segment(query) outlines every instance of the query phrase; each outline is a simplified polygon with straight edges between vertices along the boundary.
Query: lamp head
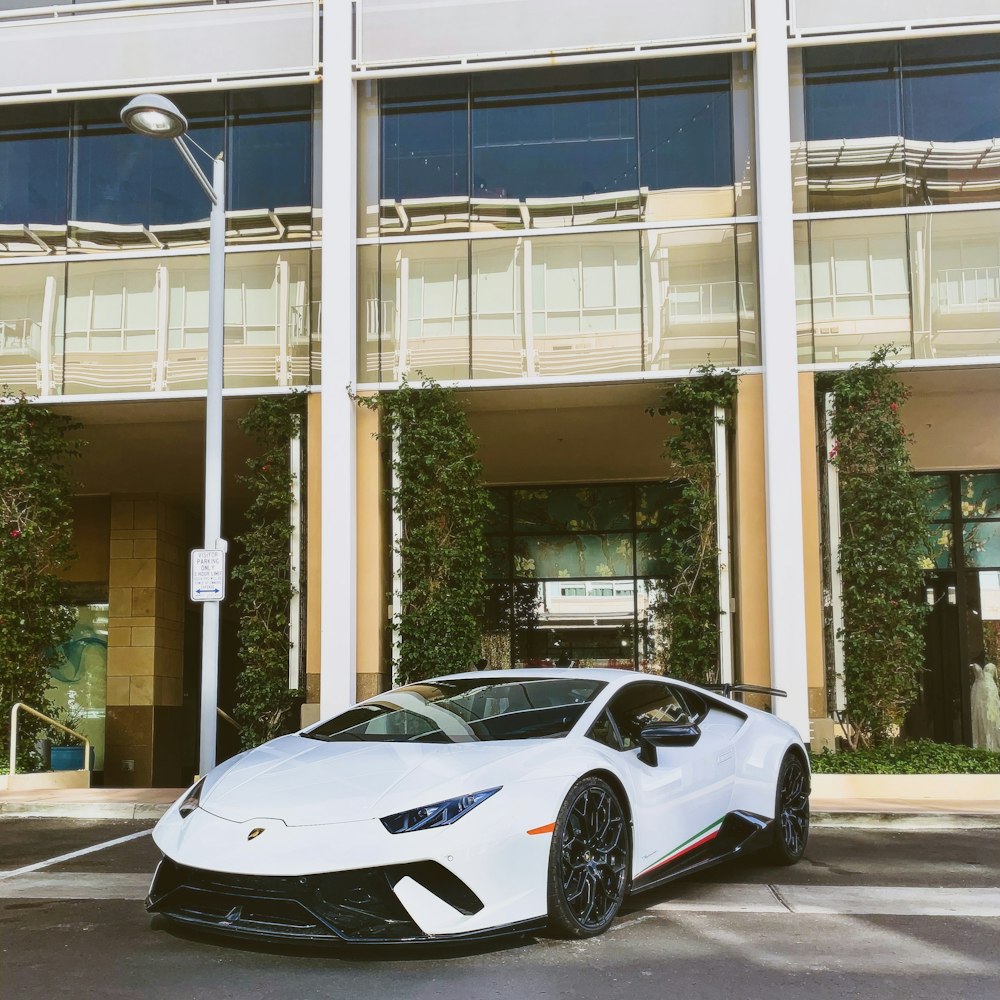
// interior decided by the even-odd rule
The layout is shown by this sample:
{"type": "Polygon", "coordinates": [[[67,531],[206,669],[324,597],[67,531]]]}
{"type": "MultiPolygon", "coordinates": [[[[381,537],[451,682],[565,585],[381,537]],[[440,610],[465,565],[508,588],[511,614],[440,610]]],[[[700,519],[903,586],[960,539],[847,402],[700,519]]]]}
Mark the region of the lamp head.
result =
{"type": "Polygon", "coordinates": [[[121,120],[127,127],[138,134],[159,138],[175,138],[184,134],[188,128],[188,121],[178,108],[166,97],[156,94],[143,94],[132,99],[121,111],[121,120]]]}

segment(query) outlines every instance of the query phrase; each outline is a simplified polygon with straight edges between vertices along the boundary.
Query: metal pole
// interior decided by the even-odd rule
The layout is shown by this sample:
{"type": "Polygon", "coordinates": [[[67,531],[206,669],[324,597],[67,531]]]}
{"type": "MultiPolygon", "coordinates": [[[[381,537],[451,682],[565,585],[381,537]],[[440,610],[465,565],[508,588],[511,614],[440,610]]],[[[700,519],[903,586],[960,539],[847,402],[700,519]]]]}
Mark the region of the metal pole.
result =
{"type": "MultiPolygon", "coordinates": [[[[213,204],[210,219],[209,294],[206,412],[204,525],[204,547],[208,549],[225,548],[221,535],[222,504],[222,416],[225,271],[225,173],[223,157],[221,153],[214,161],[212,174],[213,204]]],[[[199,773],[204,775],[214,768],[216,761],[219,653],[220,601],[210,600],[203,603],[203,633],[202,638],[199,773]]]]}

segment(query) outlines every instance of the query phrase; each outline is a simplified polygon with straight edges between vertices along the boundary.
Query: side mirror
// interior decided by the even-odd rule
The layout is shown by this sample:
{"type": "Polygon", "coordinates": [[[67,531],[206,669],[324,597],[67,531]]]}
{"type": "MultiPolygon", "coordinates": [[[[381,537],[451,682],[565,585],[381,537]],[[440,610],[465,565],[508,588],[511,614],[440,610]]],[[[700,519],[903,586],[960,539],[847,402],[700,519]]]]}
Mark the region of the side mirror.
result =
{"type": "Polygon", "coordinates": [[[661,723],[647,726],[642,729],[639,737],[640,751],[638,757],[644,763],[653,767],[657,766],[656,747],[662,746],[685,747],[695,746],[701,735],[700,727],[693,723],[661,723]]]}

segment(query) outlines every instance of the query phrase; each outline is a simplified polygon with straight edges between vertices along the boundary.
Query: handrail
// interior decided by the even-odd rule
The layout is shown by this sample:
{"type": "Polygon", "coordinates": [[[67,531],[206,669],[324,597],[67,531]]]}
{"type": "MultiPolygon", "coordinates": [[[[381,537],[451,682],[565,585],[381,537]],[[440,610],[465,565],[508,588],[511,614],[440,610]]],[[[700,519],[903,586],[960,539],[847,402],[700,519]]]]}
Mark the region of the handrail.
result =
{"type": "Polygon", "coordinates": [[[10,742],[9,773],[12,777],[16,772],[16,753],[18,733],[17,714],[20,709],[57,728],[83,741],[84,745],[84,770],[90,771],[90,739],[23,703],[18,702],[11,708],[11,733],[10,742]]]}
{"type": "Polygon", "coordinates": [[[220,717],[234,727],[238,732],[242,732],[243,727],[230,715],[224,710],[221,707],[217,706],[217,712],[220,717]]]}

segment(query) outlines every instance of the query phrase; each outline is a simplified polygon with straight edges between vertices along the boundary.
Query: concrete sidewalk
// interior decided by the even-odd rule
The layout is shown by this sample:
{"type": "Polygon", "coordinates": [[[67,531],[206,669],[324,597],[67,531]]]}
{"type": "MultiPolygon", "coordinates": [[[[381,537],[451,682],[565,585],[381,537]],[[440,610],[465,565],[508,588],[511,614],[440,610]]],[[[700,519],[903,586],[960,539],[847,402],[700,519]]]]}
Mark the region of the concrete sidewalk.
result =
{"type": "MultiPolygon", "coordinates": [[[[1000,828],[1000,799],[978,800],[937,800],[922,798],[855,798],[819,797],[814,795],[811,802],[813,824],[818,827],[888,828],[929,830],[938,829],[955,829],[1000,828]]],[[[148,820],[152,823],[162,815],[184,789],[120,789],[90,788],[0,793],[0,817],[46,817],[55,818],[148,820]]]]}

